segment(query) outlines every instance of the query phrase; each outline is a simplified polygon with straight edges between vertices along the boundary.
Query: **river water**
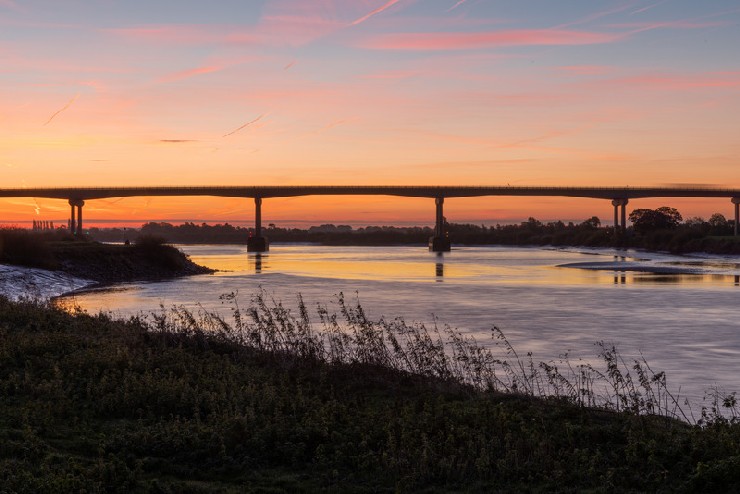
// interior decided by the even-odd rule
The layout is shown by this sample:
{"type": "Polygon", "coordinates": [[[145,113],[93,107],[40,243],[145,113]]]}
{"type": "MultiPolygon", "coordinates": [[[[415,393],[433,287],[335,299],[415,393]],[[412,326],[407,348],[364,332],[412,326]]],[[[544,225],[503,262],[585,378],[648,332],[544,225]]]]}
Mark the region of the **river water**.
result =
{"type": "Polygon", "coordinates": [[[666,370],[670,389],[699,402],[708,388],[716,385],[727,391],[740,390],[740,257],[693,256],[689,257],[604,249],[557,249],[514,247],[461,247],[439,256],[421,247],[337,247],[274,244],[268,254],[248,254],[243,246],[180,246],[195,262],[220,270],[214,274],[160,282],[123,284],[112,288],[77,293],[61,299],[92,312],[103,310],[121,316],[158,311],[159,306],[184,305],[229,313],[219,296],[238,291],[242,306],[248,305],[251,296],[261,288],[290,306],[300,292],[310,307],[320,302],[331,307],[339,291],[349,298],[357,297],[371,319],[402,317],[407,320],[451,325],[488,343],[492,326],[500,327],[521,356],[532,351],[535,361],[555,359],[567,352],[572,359],[596,360],[598,341],[615,344],[625,358],[644,356],[655,371],[666,370]]]}

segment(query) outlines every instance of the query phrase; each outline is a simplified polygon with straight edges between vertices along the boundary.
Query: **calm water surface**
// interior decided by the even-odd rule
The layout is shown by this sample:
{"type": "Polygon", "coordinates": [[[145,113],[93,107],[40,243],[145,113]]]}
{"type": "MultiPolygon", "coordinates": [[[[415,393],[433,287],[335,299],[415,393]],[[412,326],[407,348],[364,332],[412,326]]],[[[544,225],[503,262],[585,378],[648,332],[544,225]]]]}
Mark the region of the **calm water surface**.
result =
{"type": "Polygon", "coordinates": [[[670,386],[697,401],[708,387],[718,385],[728,391],[740,390],[740,258],[688,257],[606,250],[487,247],[462,247],[440,256],[426,251],[424,247],[329,247],[309,245],[272,245],[269,254],[248,254],[243,246],[180,246],[195,262],[220,270],[215,274],[163,282],[126,284],[110,289],[77,294],[66,299],[89,311],[107,310],[122,316],[158,310],[160,305],[198,305],[228,313],[218,296],[237,290],[243,307],[247,305],[251,295],[261,287],[286,304],[292,304],[299,292],[310,306],[320,302],[331,307],[337,293],[358,298],[371,319],[401,317],[409,321],[430,322],[436,317],[440,324],[448,324],[475,336],[480,341],[490,341],[490,328],[494,325],[502,329],[521,356],[531,351],[537,361],[553,359],[567,352],[571,357],[594,361],[598,351],[595,341],[614,343],[625,357],[644,355],[654,370],[666,370],[670,386]]]}

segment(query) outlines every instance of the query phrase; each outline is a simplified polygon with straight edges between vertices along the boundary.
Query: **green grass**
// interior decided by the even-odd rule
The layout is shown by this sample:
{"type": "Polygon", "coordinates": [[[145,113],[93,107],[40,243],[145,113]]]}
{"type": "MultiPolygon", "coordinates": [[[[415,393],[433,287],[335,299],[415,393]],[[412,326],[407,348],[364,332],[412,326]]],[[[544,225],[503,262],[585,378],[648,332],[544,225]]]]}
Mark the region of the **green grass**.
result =
{"type": "MultiPolygon", "coordinates": [[[[740,429],[735,420],[709,411],[702,426],[621,407],[622,412],[581,406],[570,397],[548,398],[496,390],[444,372],[436,353],[420,327],[395,322],[400,349],[380,350],[382,323],[363,321],[357,307],[343,306],[338,316],[323,311],[329,334],[301,324],[304,319],[258,295],[248,309],[240,309],[231,295],[236,322],[229,325],[213,314],[165,311],[147,320],[116,321],[102,315],[71,314],[38,303],[0,301],[0,492],[285,492],[308,491],[351,492],[570,492],[574,491],[733,492],[740,480],[740,429]],[[350,336],[329,346],[332,320],[350,336]],[[394,354],[401,359],[395,363],[386,360],[394,354]]],[[[514,381],[502,375],[500,386],[514,381]]],[[[530,378],[532,384],[550,374],[530,378]]],[[[618,367],[623,383],[627,373],[618,367]]]]}

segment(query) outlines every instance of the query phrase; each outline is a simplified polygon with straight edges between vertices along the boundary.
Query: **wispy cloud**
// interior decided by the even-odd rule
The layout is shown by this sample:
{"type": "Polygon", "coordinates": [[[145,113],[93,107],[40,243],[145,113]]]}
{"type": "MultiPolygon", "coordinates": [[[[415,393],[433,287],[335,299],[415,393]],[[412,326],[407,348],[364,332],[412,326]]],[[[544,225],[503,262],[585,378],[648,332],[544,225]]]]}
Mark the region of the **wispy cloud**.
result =
{"type": "Polygon", "coordinates": [[[715,88],[735,88],[740,87],[740,71],[726,72],[703,73],[699,75],[691,74],[651,73],[612,79],[608,81],[602,81],[603,84],[613,85],[627,88],[632,87],[649,88],[661,90],[681,90],[715,88]]]}
{"type": "Polygon", "coordinates": [[[197,140],[189,139],[161,139],[159,142],[163,143],[172,144],[187,143],[198,142],[197,140]]]}
{"type": "Polygon", "coordinates": [[[476,49],[510,46],[534,46],[585,45],[610,43],[624,39],[624,34],[548,29],[541,30],[512,30],[470,33],[406,33],[383,35],[370,39],[361,46],[373,49],[429,51],[459,50],[476,49]]]}
{"type": "Polygon", "coordinates": [[[358,25],[366,21],[372,17],[376,15],[381,13],[390,8],[394,5],[400,2],[400,0],[389,0],[388,2],[352,22],[351,25],[358,25]]]}
{"type": "Polygon", "coordinates": [[[63,107],[52,114],[49,118],[44,124],[44,126],[48,125],[55,117],[63,112],[69,108],[75,101],[78,97],[80,93],[78,93],[63,107]]]}
{"type": "Polygon", "coordinates": [[[392,70],[366,74],[359,77],[365,79],[393,80],[398,80],[411,78],[419,75],[421,72],[414,70],[392,70]]]}
{"type": "Polygon", "coordinates": [[[630,34],[635,34],[641,32],[659,29],[700,29],[727,26],[732,24],[731,22],[723,21],[704,22],[680,20],[680,21],[637,22],[612,24],[608,25],[609,28],[624,29],[631,29],[630,34]]]}
{"type": "Polygon", "coordinates": [[[638,4],[632,0],[631,1],[625,2],[613,8],[592,13],[582,18],[569,22],[555,26],[551,29],[563,29],[578,25],[587,24],[602,18],[629,10],[633,8],[638,4]]]}
{"type": "Polygon", "coordinates": [[[286,14],[284,15],[276,15],[264,16],[255,32],[258,39],[263,43],[274,46],[302,46],[342,29],[346,25],[336,20],[324,18],[318,15],[307,15],[303,16],[286,14]]]}
{"type": "Polygon", "coordinates": [[[159,78],[156,82],[167,83],[187,79],[196,76],[217,72],[223,70],[224,66],[218,66],[213,65],[209,66],[204,66],[171,73],[159,78]]]}
{"type": "Polygon", "coordinates": [[[0,0],[0,8],[6,8],[13,11],[20,12],[24,10],[14,1],[12,0],[0,0]]]}
{"type": "Polygon", "coordinates": [[[195,25],[166,24],[162,25],[147,25],[131,27],[107,29],[102,31],[136,42],[157,43],[163,44],[184,45],[231,44],[255,44],[260,41],[259,37],[254,33],[247,30],[243,27],[230,25],[195,25]]]}
{"type": "Polygon", "coordinates": [[[257,122],[261,120],[267,114],[261,114],[256,118],[244,124],[232,131],[228,133],[223,135],[224,138],[232,135],[257,122]]]}
{"type": "Polygon", "coordinates": [[[573,65],[569,66],[562,66],[557,69],[567,72],[578,75],[595,76],[601,75],[605,75],[613,71],[615,69],[611,66],[599,65],[573,65]]]}

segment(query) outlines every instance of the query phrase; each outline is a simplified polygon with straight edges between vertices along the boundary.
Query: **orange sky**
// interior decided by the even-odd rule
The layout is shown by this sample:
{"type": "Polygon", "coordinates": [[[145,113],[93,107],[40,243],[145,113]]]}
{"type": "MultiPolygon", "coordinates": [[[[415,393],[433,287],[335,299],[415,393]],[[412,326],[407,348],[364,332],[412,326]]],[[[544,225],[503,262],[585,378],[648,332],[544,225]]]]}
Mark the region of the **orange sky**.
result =
{"type": "MultiPolygon", "coordinates": [[[[695,2],[686,0],[557,3],[546,0],[521,2],[434,0],[261,0],[246,2],[224,0],[217,9],[202,2],[131,2],[0,0],[0,167],[3,187],[125,185],[253,185],[307,184],[554,185],[622,186],[703,184],[740,188],[740,55],[740,10],[734,1],[695,2]]],[[[434,216],[433,201],[419,199],[322,197],[265,200],[264,223],[431,224],[434,216]]],[[[128,198],[88,202],[84,209],[87,220],[247,221],[254,216],[251,200],[200,198],[128,198]]],[[[579,220],[595,215],[609,222],[613,211],[609,202],[578,199],[498,198],[448,199],[445,211],[448,220],[494,223],[528,218],[579,220]]],[[[37,219],[66,221],[69,207],[62,200],[0,199],[0,223],[22,223],[37,219]]],[[[729,200],[634,200],[629,207],[676,206],[686,216],[733,213],[729,200]]]]}

